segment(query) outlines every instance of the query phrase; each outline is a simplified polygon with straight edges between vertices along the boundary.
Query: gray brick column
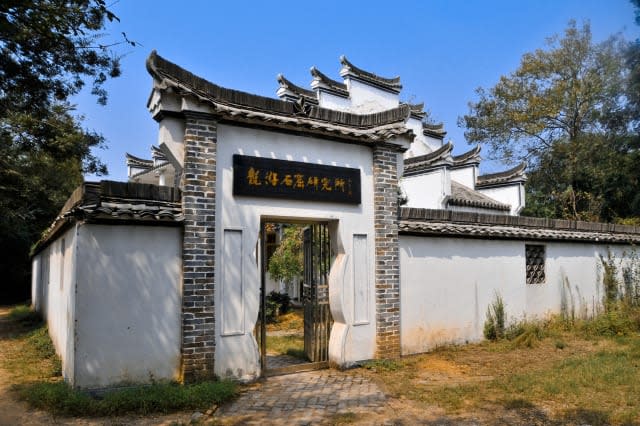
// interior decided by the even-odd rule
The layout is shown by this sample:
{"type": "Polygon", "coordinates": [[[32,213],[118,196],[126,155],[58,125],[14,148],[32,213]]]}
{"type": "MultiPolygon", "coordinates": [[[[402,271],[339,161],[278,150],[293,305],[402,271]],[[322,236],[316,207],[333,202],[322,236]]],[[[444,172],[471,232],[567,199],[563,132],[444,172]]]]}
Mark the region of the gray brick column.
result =
{"type": "Polygon", "coordinates": [[[376,302],[376,322],[377,358],[395,358],[400,356],[400,297],[398,215],[398,189],[397,160],[398,150],[388,146],[376,146],[373,152],[374,204],[375,236],[375,280],[376,302]]]}
{"type": "Polygon", "coordinates": [[[216,121],[193,115],[187,115],[184,140],[184,160],[182,202],[184,217],[183,259],[182,340],[182,378],[185,383],[214,377],[215,322],[214,299],[215,255],[215,206],[217,127],[216,121]]]}

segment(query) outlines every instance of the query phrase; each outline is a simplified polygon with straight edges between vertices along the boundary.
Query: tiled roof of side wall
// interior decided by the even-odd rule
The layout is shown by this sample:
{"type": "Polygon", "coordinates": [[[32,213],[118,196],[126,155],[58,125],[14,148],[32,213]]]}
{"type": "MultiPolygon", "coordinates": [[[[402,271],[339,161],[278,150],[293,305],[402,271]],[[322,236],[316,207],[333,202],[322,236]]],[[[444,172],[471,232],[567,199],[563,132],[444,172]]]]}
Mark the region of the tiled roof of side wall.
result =
{"type": "Polygon", "coordinates": [[[518,216],[500,215],[495,215],[444,210],[438,210],[411,208],[403,207],[400,211],[400,224],[399,229],[401,233],[413,235],[448,236],[468,238],[513,239],[525,240],[590,242],[599,243],[626,244],[640,244],[640,226],[634,226],[617,224],[576,221],[518,216]]]}
{"type": "Polygon", "coordinates": [[[65,204],[57,217],[34,247],[32,254],[39,252],[65,228],[76,221],[95,222],[109,222],[115,224],[159,224],[167,226],[180,226],[183,220],[180,189],[157,185],[128,182],[100,181],[102,182],[85,182],[75,190],[65,204]]]}

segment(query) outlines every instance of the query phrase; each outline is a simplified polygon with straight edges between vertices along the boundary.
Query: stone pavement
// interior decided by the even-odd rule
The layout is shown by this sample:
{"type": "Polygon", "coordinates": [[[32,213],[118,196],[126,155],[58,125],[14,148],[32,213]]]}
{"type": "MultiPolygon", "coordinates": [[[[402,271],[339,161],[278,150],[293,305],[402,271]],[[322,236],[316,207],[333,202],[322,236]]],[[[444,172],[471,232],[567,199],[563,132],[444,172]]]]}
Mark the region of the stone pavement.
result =
{"type": "Polygon", "coordinates": [[[340,371],[332,369],[321,370],[271,377],[255,385],[233,402],[220,408],[215,415],[216,420],[224,424],[271,425],[301,425],[318,424],[331,421],[332,416],[350,412],[371,411],[384,408],[386,397],[376,385],[355,371],[340,371]]]}

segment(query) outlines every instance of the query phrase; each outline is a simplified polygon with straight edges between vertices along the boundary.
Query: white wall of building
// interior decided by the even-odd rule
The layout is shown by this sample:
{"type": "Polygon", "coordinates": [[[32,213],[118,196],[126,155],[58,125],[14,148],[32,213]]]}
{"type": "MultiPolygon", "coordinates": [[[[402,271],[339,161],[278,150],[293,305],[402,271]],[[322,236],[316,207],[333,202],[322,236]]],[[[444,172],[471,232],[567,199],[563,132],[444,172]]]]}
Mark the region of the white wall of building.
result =
{"type": "Polygon", "coordinates": [[[148,383],[154,380],[178,379],[180,363],[181,329],[181,259],[182,229],[173,227],[123,225],[78,225],[77,251],[75,376],[72,385],[83,388],[97,388],[129,383],[148,383]]]}
{"type": "Polygon", "coordinates": [[[338,255],[330,274],[330,303],[335,323],[331,331],[329,352],[331,361],[344,365],[373,357],[375,351],[374,250],[372,152],[368,147],[332,142],[320,139],[220,124],[217,132],[218,140],[217,163],[216,266],[236,262],[240,268],[219,268],[216,274],[216,374],[250,380],[260,375],[259,352],[253,333],[258,313],[260,290],[260,276],[257,258],[257,244],[261,218],[279,219],[284,222],[291,219],[306,221],[329,221],[332,238],[333,249],[338,255]],[[358,205],[251,197],[234,197],[232,193],[233,171],[232,156],[238,154],[361,169],[362,204],[358,205]],[[367,247],[364,256],[359,256],[358,269],[370,272],[354,278],[353,245],[354,235],[361,247],[367,247]],[[362,296],[356,300],[353,295],[357,292],[362,296]]]}
{"type": "Polygon", "coordinates": [[[476,181],[477,170],[476,166],[471,165],[471,166],[464,167],[452,168],[450,172],[451,176],[451,180],[455,181],[469,188],[474,189],[476,181]]]}
{"type": "Polygon", "coordinates": [[[32,259],[32,302],[34,309],[41,313],[47,324],[51,338],[57,353],[61,359],[64,378],[69,381],[73,381],[74,375],[73,363],[74,347],[75,294],[75,287],[76,265],[75,258],[77,254],[76,239],[76,228],[72,227],[63,233],[32,259]]]}
{"type": "Polygon", "coordinates": [[[349,92],[349,97],[351,101],[351,107],[350,111],[359,114],[367,114],[379,112],[395,108],[399,106],[399,94],[392,93],[372,86],[348,77],[344,80],[349,92]]]}
{"type": "Polygon", "coordinates": [[[405,207],[411,207],[431,209],[443,209],[445,198],[451,196],[451,191],[450,174],[447,168],[442,167],[427,173],[413,176],[406,176],[402,178],[400,183],[404,192],[408,196],[408,201],[405,207]]]}
{"type": "Polygon", "coordinates": [[[318,98],[319,106],[323,108],[332,109],[340,111],[350,111],[351,107],[351,102],[349,98],[347,98],[329,93],[323,90],[319,90],[318,98]]]}
{"type": "Polygon", "coordinates": [[[548,242],[532,242],[546,246],[546,282],[542,284],[526,284],[525,241],[427,237],[400,235],[401,287],[401,354],[421,353],[443,344],[472,342],[482,340],[487,308],[498,292],[506,303],[507,321],[545,316],[550,313],[559,313],[563,299],[573,305],[576,312],[593,313],[594,305],[602,301],[600,255],[606,257],[610,249],[615,258],[622,260],[624,247],[609,247],[603,244],[548,242]]]}
{"type": "Polygon", "coordinates": [[[516,182],[515,184],[489,188],[478,188],[477,191],[482,193],[497,201],[511,206],[510,215],[518,215],[525,206],[525,194],[524,185],[516,182]]]}

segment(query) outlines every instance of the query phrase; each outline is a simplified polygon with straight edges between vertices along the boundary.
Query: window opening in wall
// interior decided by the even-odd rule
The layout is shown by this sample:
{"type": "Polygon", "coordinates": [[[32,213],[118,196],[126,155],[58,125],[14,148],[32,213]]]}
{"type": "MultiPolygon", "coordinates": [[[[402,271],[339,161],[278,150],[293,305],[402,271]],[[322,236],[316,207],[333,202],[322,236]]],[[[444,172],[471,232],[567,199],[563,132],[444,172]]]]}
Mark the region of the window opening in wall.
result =
{"type": "Polygon", "coordinates": [[[328,366],[328,344],[332,320],[329,308],[328,287],[328,274],[332,259],[329,232],[327,223],[282,223],[264,221],[262,225],[261,233],[262,283],[262,296],[261,311],[255,333],[261,352],[261,362],[264,374],[269,376],[326,367],[328,366]]]}
{"type": "Polygon", "coordinates": [[[545,283],[545,245],[529,245],[528,243],[525,247],[526,251],[526,284],[541,284],[545,283]]]}

